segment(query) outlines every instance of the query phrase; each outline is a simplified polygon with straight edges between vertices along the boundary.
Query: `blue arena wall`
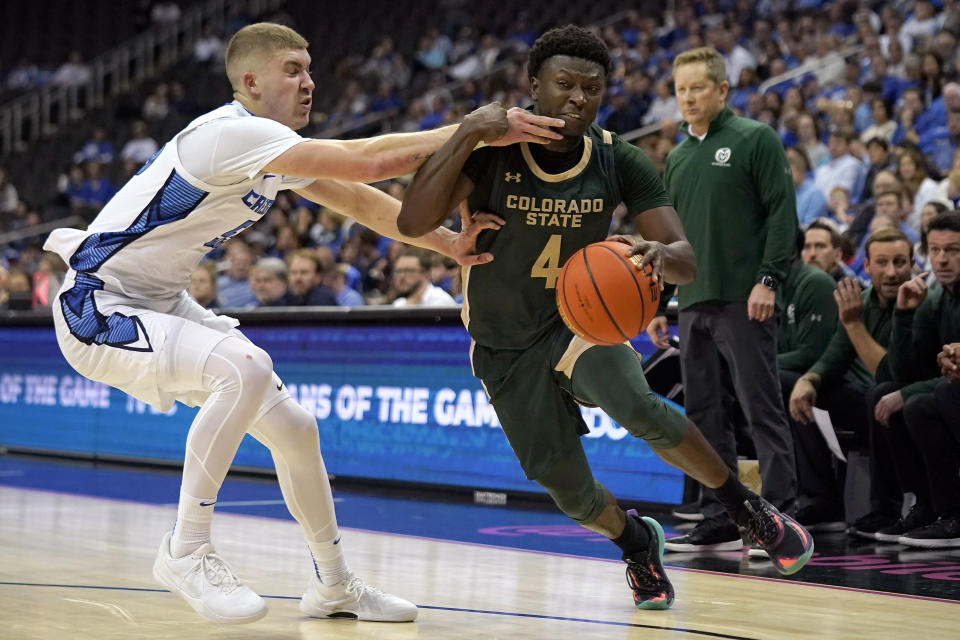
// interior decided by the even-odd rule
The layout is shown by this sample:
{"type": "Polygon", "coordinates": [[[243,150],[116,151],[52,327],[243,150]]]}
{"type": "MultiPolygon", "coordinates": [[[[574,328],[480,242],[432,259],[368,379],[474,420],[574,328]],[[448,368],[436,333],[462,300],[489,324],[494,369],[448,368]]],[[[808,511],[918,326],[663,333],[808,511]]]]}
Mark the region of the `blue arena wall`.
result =
{"type": "MultiPolygon", "coordinates": [[[[245,334],[272,356],[276,370],[296,400],[317,417],[322,451],[329,473],[345,477],[454,486],[486,490],[540,492],[539,486],[526,480],[508,444],[479,381],[472,376],[468,357],[469,337],[449,314],[421,321],[335,322],[272,323],[261,316],[241,325],[245,334]]],[[[113,388],[86,380],[71,369],[57,347],[52,326],[44,322],[36,326],[0,326],[0,447],[172,463],[181,462],[187,432],[196,410],[178,404],[165,415],[113,388]]],[[[634,438],[598,409],[582,409],[591,433],[582,439],[596,477],[622,499],[675,504],[681,501],[684,476],[658,459],[642,440],[634,438]]],[[[269,451],[249,436],[245,438],[233,464],[243,467],[273,469],[269,451]]],[[[644,357],[656,350],[644,334],[633,342],[644,357]]]]}

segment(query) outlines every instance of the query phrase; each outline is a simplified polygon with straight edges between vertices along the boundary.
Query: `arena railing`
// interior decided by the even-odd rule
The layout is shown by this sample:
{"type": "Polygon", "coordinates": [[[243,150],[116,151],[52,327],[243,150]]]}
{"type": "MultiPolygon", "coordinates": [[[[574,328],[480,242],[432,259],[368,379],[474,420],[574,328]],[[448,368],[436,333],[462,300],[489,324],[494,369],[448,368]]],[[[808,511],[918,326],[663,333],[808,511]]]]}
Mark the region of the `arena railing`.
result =
{"type": "Polygon", "coordinates": [[[154,26],[113,50],[96,58],[89,63],[91,74],[89,80],[77,85],[46,85],[14,100],[0,110],[0,155],[23,152],[36,140],[54,135],[59,128],[82,119],[87,111],[104,105],[111,99],[152,78],[192,53],[192,47],[207,25],[222,31],[230,11],[235,8],[246,10],[256,16],[274,10],[283,4],[283,0],[210,0],[202,5],[187,9],[176,23],[154,26]]]}
{"type": "Polygon", "coordinates": [[[86,225],[86,220],[82,217],[78,215],[73,215],[62,218],[45,223],[14,231],[4,233],[0,233],[0,247],[2,247],[29,238],[46,234],[58,228],[80,226],[86,225]]]}
{"type": "Polygon", "coordinates": [[[759,85],[758,92],[762,94],[776,85],[802,77],[809,73],[813,74],[829,65],[834,64],[839,60],[842,63],[848,56],[859,56],[864,50],[863,45],[856,45],[837,52],[833,52],[827,56],[828,59],[818,61],[812,64],[803,64],[773,78],[768,79],[759,85]]]}

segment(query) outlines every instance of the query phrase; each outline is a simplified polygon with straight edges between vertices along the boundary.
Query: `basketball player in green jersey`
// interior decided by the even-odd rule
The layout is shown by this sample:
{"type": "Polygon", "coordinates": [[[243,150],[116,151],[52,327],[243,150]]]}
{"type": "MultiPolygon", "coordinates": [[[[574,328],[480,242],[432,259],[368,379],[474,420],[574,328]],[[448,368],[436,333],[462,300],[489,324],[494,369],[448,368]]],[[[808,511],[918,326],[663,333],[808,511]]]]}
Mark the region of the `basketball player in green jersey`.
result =
{"type": "Polygon", "coordinates": [[[401,232],[414,237],[438,227],[456,205],[466,198],[469,210],[491,212],[500,217],[503,226],[480,235],[477,250],[493,252],[494,261],[464,271],[463,320],[473,340],[471,359],[474,373],[482,380],[507,437],[527,477],[541,484],[564,513],[586,528],[604,534],[621,548],[636,607],[643,609],[668,609],[675,593],[662,567],[663,530],[654,519],[623,511],[609,491],[594,479],[578,437],[587,431],[577,403],[597,405],[633,435],[644,439],[660,457],[714,490],[735,521],[767,551],[780,573],[790,574],[800,570],[814,551],[811,536],[797,523],[743,486],[690,421],[650,390],[643,375],[640,358],[629,345],[595,346],[573,335],[558,316],[554,291],[558,274],[566,259],[586,244],[606,239],[614,207],[624,202],[644,240],[617,236],[652,269],[659,282],[688,283],[695,277],[696,261],[679,219],[651,162],[639,149],[593,124],[612,65],[604,43],[586,30],[571,25],[543,33],[530,50],[528,66],[534,113],[563,119],[562,140],[497,148],[481,146],[503,135],[501,107],[491,104],[468,115],[451,139],[421,167],[405,195],[398,221],[401,232]]]}

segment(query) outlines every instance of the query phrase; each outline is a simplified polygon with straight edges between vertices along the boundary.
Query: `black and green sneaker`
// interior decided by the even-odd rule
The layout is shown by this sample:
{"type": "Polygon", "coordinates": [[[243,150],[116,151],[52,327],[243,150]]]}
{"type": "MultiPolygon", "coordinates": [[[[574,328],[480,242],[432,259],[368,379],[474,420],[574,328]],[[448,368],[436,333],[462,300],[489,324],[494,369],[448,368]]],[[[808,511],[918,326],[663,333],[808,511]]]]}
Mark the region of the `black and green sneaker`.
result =
{"type": "Polygon", "coordinates": [[[622,556],[627,565],[626,572],[627,581],[632,590],[635,604],[638,609],[657,610],[668,609],[673,605],[675,595],[673,587],[666,575],[662,562],[665,536],[662,528],[657,521],[649,517],[640,517],[635,510],[627,511],[626,517],[635,519],[648,530],[650,540],[645,550],[622,556]]]}
{"type": "Polygon", "coordinates": [[[745,530],[753,542],[766,550],[775,567],[782,575],[790,575],[802,569],[813,554],[814,546],[813,539],[807,530],[794,519],[780,512],[771,504],[761,497],[744,501],[745,508],[741,511],[737,524],[745,530]]]}

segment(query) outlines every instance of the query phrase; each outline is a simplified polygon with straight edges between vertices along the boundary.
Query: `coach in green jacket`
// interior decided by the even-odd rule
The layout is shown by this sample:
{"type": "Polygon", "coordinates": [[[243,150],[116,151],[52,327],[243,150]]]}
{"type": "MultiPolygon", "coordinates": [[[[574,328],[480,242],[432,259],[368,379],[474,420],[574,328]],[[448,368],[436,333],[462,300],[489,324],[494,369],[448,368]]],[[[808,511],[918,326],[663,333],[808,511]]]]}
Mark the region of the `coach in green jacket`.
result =
{"type": "MultiPolygon", "coordinates": [[[[729,88],[722,56],[712,48],[700,48],[678,55],[674,62],[674,83],[688,138],[667,156],[664,180],[698,260],[698,273],[693,283],[679,287],[679,330],[686,411],[732,470],[737,467],[735,434],[723,407],[723,360],[733,377],[735,391],[752,430],[759,460],[763,496],[784,513],[795,512],[797,491],[793,444],[781,396],[777,367],[776,291],[785,278],[798,226],[791,170],[776,132],[767,125],[737,116],[724,104],[729,88]]],[[[705,491],[700,506],[705,518],[690,534],[667,541],[667,548],[675,551],[730,550],[741,548],[739,532],[710,491],[705,491]]],[[[665,319],[657,319],[648,330],[655,343],[666,338],[665,319]]]]}

